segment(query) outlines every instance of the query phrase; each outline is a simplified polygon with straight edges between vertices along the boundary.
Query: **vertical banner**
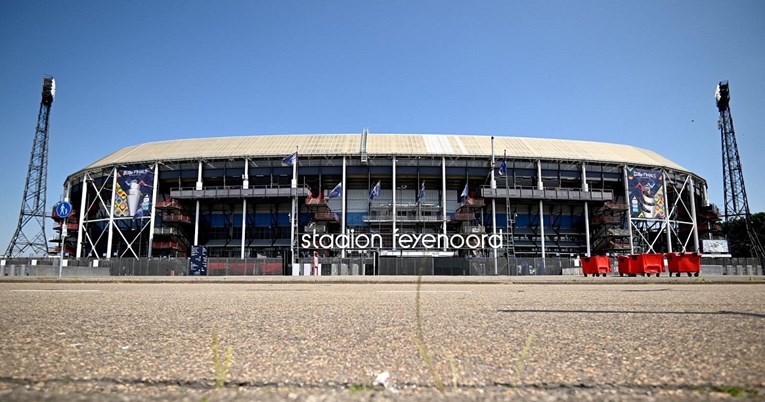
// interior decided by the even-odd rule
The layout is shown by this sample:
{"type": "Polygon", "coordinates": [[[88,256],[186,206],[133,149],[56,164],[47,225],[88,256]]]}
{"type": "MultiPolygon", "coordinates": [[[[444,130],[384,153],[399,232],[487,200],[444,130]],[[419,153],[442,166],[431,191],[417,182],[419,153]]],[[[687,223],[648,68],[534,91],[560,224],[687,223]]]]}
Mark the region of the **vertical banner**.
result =
{"type": "Polygon", "coordinates": [[[196,245],[191,247],[191,250],[189,262],[189,276],[207,276],[208,263],[207,248],[204,246],[200,246],[196,245]]]}
{"type": "Polygon", "coordinates": [[[135,166],[117,170],[117,180],[116,191],[114,197],[114,217],[132,217],[136,219],[140,219],[144,217],[150,217],[152,204],[152,192],[154,184],[154,172],[151,168],[143,166],[135,166]]]}
{"type": "Polygon", "coordinates": [[[627,174],[629,194],[629,200],[628,200],[631,217],[654,220],[661,220],[665,218],[666,209],[662,176],[662,170],[636,168],[627,166],[627,174]]]}

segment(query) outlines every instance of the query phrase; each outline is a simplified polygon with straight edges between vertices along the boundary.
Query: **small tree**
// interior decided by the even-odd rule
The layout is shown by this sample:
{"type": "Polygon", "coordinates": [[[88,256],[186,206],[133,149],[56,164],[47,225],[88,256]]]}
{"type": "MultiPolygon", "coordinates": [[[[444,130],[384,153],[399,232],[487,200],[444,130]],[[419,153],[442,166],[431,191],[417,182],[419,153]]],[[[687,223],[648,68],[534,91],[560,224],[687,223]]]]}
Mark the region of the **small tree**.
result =
{"type": "MultiPolygon", "coordinates": [[[[752,257],[751,252],[752,248],[750,242],[746,229],[746,222],[742,219],[729,222],[724,222],[722,226],[723,233],[728,241],[731,255],[735,257],[752,257]]],[[[765,243],[765,212],[752,214],[752,222],[753,228],[761,243],[765,243]]]]}

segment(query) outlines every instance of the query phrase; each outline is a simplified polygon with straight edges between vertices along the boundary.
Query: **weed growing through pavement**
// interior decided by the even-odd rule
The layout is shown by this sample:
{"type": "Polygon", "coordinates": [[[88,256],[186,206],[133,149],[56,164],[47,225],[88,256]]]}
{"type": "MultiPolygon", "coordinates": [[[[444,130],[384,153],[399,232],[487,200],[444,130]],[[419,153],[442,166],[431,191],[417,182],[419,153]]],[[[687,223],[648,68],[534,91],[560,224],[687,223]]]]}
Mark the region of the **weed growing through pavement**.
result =
{"type": "MultiPolygon", "coordinates": [[[[420,355],[427,367],[436,387],[440,392],[444,392],[445,388],[444,384],[434,367],[428,348],[424,340],[424,335],[422,325],[420,292],[422,284],[422,277],[424,269],[424,262],[419,266],[415,303],[416,331],[415,343],[420,355]]],[[[533,334],[528,334],[515,369],[515,386],[519,386],[522,372],[531,349],[533,338],[533,334]]],[[[457,391],[458,387],[458,380],[457,371],[454,358],[445,348],[442,353],[447,356],[451,372],[452,387],[453,391],[457,391]]]]}
{"type": "Polygon", "coordinates": [[[527,338],[521,353],[519,360],[516,367],[515,387],[520,385],[521,374],[525,365],[528,355],[530,351],[533,338],[533,334],[528,334],[527,338]]]}
{"type": "Polygon", "coordinates": [[[227,376],[232,362],[233,354],[233,350],[231,346],[227,347],[224,360],[221,363],[220,349],[220,345],[217,332],[214,328],[212,331],[212,341],[211,346],[213,358],[213,363],[215,375],[215,389],[222,389],[225,383],[225,379],[227,376]]]}
{"type": "Polygon", "coordinates": [[[444,392],[444,385],[440,377],[435,370],[426,344],[425,344],[422,326],[421,312],[420,291],[422,281],[422,277],[424,269],[424,263],[420,263],[416,292],[415,305],[416,329],[416,345],[421,357],[425,363],[434,382],[436,387],[440,392],[444,392]]]}
{"type": "Polygon", "coordinates": [[[445,348],[442,352],[447,356],[450,367],[452,379],[452,390],[456,392],[458,388],[458,380],[457,371],[454,358],[453,357],[445,348]]]}
{"type": "Polygon", "coordinates": [[[692,389],[696,391],[702,393],[716,392],[717,393],[724,393],[729,395],[733,397],[738,397],[751,398],[759,396],[759,391],[755,389],[744,388],[737,386],[732,386],[723,385],[719,386],[697,386],[692,389]]]}
{"type": "Polygon", "coordinates": [[[365,384],[358,384],[352,383],[354,384],[348,384],[347,387],[348,391],[352,393],[359,393],[366,392],[370,390],[365,384]]]}

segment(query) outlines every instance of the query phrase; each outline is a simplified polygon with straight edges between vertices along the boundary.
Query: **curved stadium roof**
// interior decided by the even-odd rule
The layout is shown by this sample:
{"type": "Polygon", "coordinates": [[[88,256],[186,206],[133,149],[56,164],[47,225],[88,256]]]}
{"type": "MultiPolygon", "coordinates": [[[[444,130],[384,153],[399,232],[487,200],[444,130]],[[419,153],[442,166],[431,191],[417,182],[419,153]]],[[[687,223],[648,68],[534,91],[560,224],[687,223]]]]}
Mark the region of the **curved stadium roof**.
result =
{"type": "MultiPolygon", "coordinates": [[[[172,140],[146,143],[125,147],[102,158],[87,166],[85,170],[118,164],[150,163],[157,161],[167,161],[257,157],[281,157],[294,152],[297,146],[301,155],[359,155],[361,147],[361,134],[346,134],[268,135],[172,140]]],[[[688,170],[653,151],[631,146],[587,141],[495,136],[495,155],[501,156],[506,149],[508,158],[524,159],[564,160],[630,164],[662,167],[689,172],[688,170]]],[[[369,134],[367,141],[367,152],[369,156],[402,155],[458,157],[463,156],[489,157],[491,153],[491,136],[402,134],[369,134]]]]}

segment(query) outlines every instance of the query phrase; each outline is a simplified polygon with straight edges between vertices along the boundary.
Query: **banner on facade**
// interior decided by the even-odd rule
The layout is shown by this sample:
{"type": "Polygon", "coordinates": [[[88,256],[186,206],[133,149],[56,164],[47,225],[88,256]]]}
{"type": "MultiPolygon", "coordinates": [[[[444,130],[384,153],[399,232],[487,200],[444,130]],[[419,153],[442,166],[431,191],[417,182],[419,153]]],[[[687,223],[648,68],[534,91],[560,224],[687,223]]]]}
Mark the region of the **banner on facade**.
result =
{"type": "Polygon", "coordinates": [[[196,245],[191,247],[191,250],[189,262],[189,276],[207,276],[208,262],[207,248],[204,246],[200,246],[196,245]]]}
{"type": "Polygon", "coordinates": [[[665,218],[666,212],[665,194],[664,190],[661,170],[635,168],[627,166],[627,173],[629,196],[628,200],[631,217],[654,220],[661,220],[665,218]]]}
{"type": "Polygon", "coordinates": [[[704,254],[729,254],[729,249],[727,240],[723,239],[713,240],[715,239],[702,239],[702,249],[704,254]]]}
{"type": "Polygon", "coordinates": [[[152,195],[154,183],[154,171],[148,167],[142,166],[134,166],[116,170],[117,178],[116,190],[114,197],[114,217],[132,217],[136,219],[150,216],[152,208],[152,195]]]}

